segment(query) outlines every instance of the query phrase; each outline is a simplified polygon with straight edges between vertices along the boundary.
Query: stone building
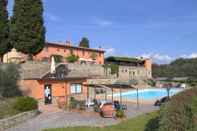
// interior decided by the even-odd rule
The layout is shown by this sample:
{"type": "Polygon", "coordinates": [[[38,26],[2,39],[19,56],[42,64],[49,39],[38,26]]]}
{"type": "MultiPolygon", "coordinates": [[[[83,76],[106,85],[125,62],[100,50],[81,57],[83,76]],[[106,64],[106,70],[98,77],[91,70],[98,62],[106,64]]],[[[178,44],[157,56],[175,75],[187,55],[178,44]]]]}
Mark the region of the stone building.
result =
{"type": "Polygon", "coordinates": [[[152,63],[150,59],[137,58],[119,57],[113,57],[113,56],[105,59],[105,63],[109,65],[112,64],[118,65],[117,75],[118,79],[125,80],[130,80],[134,79],[138,80],[143,79],[151,79],[152,77],[152,63]]]}
{"type": "MultiPolygon", "coordinates": [[[[87,63],[102,64],[100,65],[104,64],[104,55],[105,51],[101,49],[97,49],[81,47],[75,46],[71,44],[72,43],[68,41],[65,43],[54,43],[48,42],[46,43],[44,48],[37,54],[33,56],[33,60],[36,61],[50,61],[52,55],[57,55],[61,56],[64,59],[69,56],[72,55],[78,56],[79,57],[78,61],[80,62],[78,63],[87,63]]],[[[12,51],[4,55],[4,63],[8,63],[14,60],[17,60],[17,62],[23,62],[27,59],[27,55],[21,53],[16,51],[14,48],[12,51]]]]}

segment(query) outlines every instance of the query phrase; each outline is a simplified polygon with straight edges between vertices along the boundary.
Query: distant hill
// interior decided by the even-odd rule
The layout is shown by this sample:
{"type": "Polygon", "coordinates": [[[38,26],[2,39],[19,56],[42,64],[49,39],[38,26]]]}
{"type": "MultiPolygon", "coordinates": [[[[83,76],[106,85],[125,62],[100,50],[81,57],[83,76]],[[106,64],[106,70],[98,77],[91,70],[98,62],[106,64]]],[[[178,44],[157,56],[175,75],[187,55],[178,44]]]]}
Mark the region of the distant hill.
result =
{"type": "Polygon", "coordinates": [[[154,64],[153,65],[153,76],[156,77],[184,77],[197,78],[197,58],[190,59],[186,59],[180,58],[182,59],[178,59],[174,61],[169,64],[162,65],[154,64]]]}

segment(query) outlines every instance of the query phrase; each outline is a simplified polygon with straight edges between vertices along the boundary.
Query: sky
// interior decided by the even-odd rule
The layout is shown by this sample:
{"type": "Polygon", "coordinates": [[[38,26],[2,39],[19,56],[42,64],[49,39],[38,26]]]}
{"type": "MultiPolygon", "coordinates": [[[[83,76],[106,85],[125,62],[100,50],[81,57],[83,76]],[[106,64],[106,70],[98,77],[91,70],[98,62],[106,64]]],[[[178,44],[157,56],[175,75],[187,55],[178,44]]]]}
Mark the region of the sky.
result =
{"type": "MultiPolygon", "coordinates": [[[[46,33],[47,41],[54,42],[64,42],[68,40],[77,45],[82,37],[87,37],[90,41],[90,46],[93,48],[101,47],[106,50],[106,56],[114,55],[117,56],[138,56],[149,57],[158,63],[167,63],[179,57],[190,58],[197,57],[197,0],[43,0],[44,8],[44,19],[47,32],[46,33]]],[[[12,13],[13,0],[9,0],[9,4],[8,8],[11,17],[12,13]]]]}

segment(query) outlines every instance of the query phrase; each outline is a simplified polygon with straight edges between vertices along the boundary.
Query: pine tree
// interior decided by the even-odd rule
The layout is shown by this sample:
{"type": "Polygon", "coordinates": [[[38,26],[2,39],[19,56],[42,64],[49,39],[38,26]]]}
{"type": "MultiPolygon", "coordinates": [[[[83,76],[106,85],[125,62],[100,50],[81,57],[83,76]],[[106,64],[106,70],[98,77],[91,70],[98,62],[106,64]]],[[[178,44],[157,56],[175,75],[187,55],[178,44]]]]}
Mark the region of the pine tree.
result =
{"type": "Polygon", "coordinates": [[[84,37],[83,37],[79,45],[80,47],[84,47],[89,48],[89,42],[88,38],[84,37]]]}
{"type": "Polygon", "coordinates": [[[1,62],[2,62],[3,55],[9,51],[9,42],[8,38],[9,34],[8,17],[7,6],[7,2],[9,1],[5,0],[0,0],[0,56],[1,60],[0,58],[1,62]]]}
{"type": "Polygon", "coordinates": [[[15,0],[14,10],[13,11],[13,15],[11,19],[10,35],[12,44],[17,50],[26,54],[28,54],[29,58],[32,59],[32,56],[40,52],[43,48],[45,44],[45,30],[43,18],[43,5],[42,0],[15,0]]]}

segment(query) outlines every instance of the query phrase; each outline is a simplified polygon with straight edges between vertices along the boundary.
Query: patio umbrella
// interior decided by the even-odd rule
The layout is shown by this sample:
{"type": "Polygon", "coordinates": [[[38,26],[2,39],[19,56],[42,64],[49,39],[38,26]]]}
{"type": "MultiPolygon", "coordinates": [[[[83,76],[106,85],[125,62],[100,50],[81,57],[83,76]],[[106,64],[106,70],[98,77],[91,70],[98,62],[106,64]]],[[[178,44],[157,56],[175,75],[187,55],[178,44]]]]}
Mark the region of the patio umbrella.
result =
{"type": "Polygon", "coordinates": [[[51,72],[49,73],[54,74],[56,71],[55,60],[53,56],[52,55],[51,62],[51,72]]]}

